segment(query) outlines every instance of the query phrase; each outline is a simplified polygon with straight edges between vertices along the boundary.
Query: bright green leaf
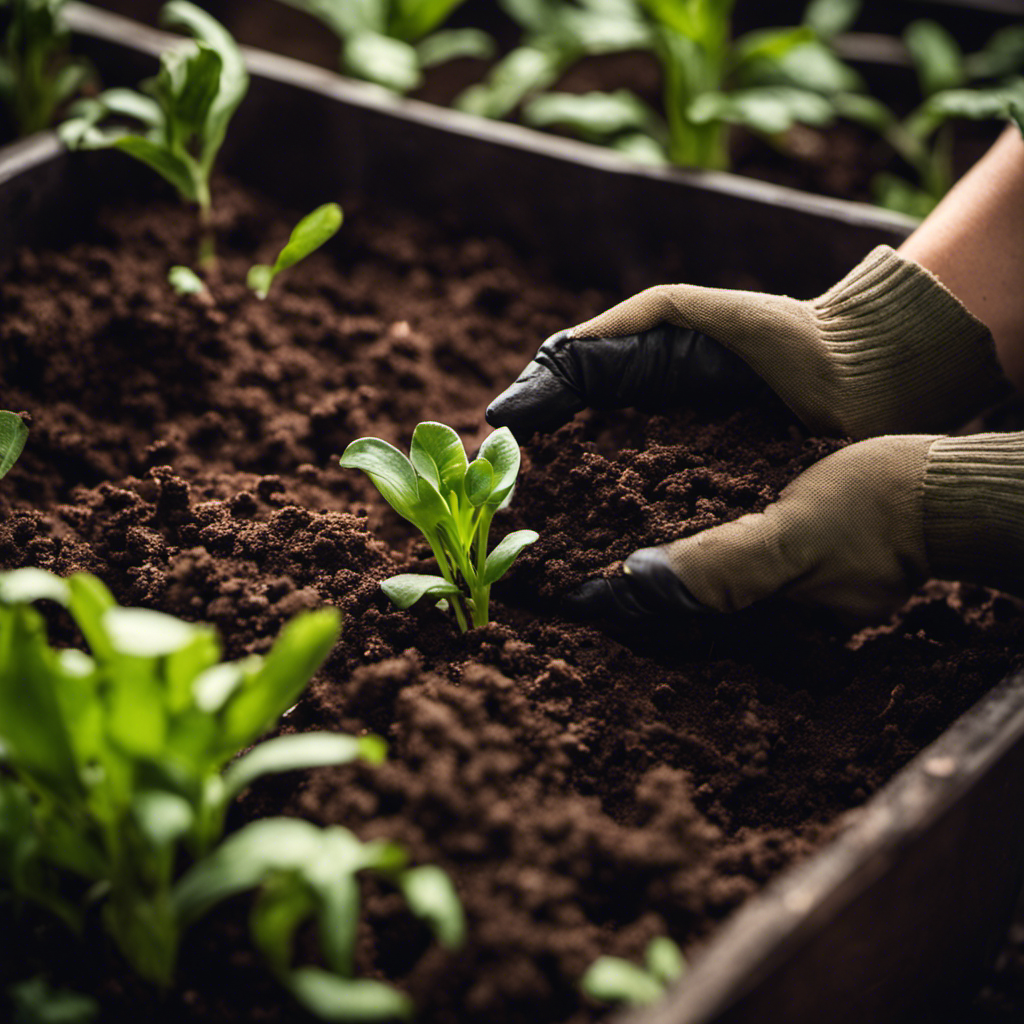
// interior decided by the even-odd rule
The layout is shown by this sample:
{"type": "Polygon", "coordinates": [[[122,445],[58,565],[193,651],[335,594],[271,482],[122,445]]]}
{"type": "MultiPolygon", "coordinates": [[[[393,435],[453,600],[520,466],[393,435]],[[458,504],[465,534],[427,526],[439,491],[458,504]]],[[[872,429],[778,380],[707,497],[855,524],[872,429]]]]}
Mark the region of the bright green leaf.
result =
{"type": "Polygon", "coordinates": [[[0,478],[6,475],[14,465],[24,448],[29,432],[27,427],[20,416],[12,412],[6,411],[0,411],[0,478]]]}
{"type": "Polygon", "coordinates": [[[467,498],[472,506],[479,507],[486,503],[493,489],[493,469],[488,461],[482,458],[477,458],[467,466],[464,482],[464,486],[467,498]]]}
{"type": "Polygon", "coordinates": [[[162,791],[152,790],[138,793],[132,803],[133,814],[140,829],[152,845],[158,848],[169,846],[185,836],[192,827],[194,820],[194,813],[188,801],[176,794],[162,791]]]}
{"type": "Polygon", "coordinates": [[[487,504],[494,506],[500,505],[511,492],[520,468],[521,456],[519,446],[508,427],[501,427],[486,438],[480,448],[479,457],[487,460],[492,467],[494,476],[493,490],[487,504]]]}
{"type": "Polygon", "coordinates": [[[494,43],[490,36],[478,29],[466,28],[437,32],[424,39],[415,46],[420,66],[424,68],[431,67],[459,58],[489,59],[494,53],[494,43]]]}
{"type": "Polygon", "coordinates": [[[371,1024],[397,1019],[412,1020],[414,1007],[408,996],[382,983],[366,979],[346,979],[316,968],[301,968],[290,973],[287,983],[295,998],[321,1020],[351,1024],[371,1024]]]}
{"type": "Polygon", "coordinates": [[[456,585],[436,576],[417,574],[401,574],[382,581],[381,587],[388,598],[400,609],[407,609],[423,597],[459,596],[460,591],[456,585]]]}
{"type": "Polygon", "coordinates": [[[399,885],[412,912],[429,923],[441,945],[450,950],[460,949],[465,942],[465,920],[461,902],[448,875],[437,866],[426,865],[405,871],[399,879],[399,885]]]}
{"type": "Polygon", "coordinates": [[[487,557],[482,581],[482,585],[490,585],[500,579],[507,571],[524,548],[539,539],[539,534],[531,530],[520,530],[507,535],[494,549],[487,557]]]}
{"type": "Polygon", "coordinates": [[[645,956],[648,972],[665,985],[673,983],[684,975],[687,969],[686,961],[681,951],[675,942],[664,936],[660,936],[651,940],[646,950],[645,956]]]}
{"type": "Polygon", "coordinates": [[[52,600],[64,606],[69,604],[71,592],[66,581],[47,571],[32,567],[28,567],[0,573],[0,604],[13,605],[32,602],[43,599],[52,600]]]}
{"type": "Polygon", "coordinates": [[[273,266],[257,265],[250,269],[247,281],[248,287],[256,293],[260,299],[265,299],[272,281],[283,270],[294,265],[327,242],[340,228],[343,218],[341,207],[335,203],[328,203],[321,206],[300,220],[293,230],[287,243],[278,256],[273,266]]]}
{"type": "Polygon", "coordinates": [[[103,622],[114,649],[122,654],[140,658],[163,657],[180,650],[192,642],[203,627],[199,627],[167,614],[148,609],[115,607],[108,610],[104,615],[103,622]]]}
{"type": "Polygon", "coordinates": [[[625,960],[615,957],[601,956],[589,967],[581,979],[580,986],[585,993],[595,999],[613,1002],[622,1002],[638,1006],[649,1005],[658,1001],[664,993],[663,985],[643,969],[625,960]]]}
{"type": "Polygon", "coordinates": [[[201,294],[206,291],[206,286],[202,279],[189,267],[181,265],[175,265],[168,270],[168,282],[177,295],[201,294]]]}
{"type": "Polygon", "coordinates": [[[342,49],[343,67],[345,71],[359,78],[374,82],[398,93],[405,93],[417,87],[422,82],[416,50],[408,43],[372,32],[362,32],[346,38],[342,49]]]}
{"type": "Polygon", "coordinates": [[[394,446],[378,438],[361,438],[348,445],[340,460],[341,468],[360,469],[369,476],[386,501],[403,517],[413,522],[418,501],[418,493],[416,473],[410,460],[394,446]]]}
{"type": "Polygon", "coordinates": [[[416,425],[410,447],[410,460],[417,473],[435,485],[444,497],[447,492],[460,490],[467,468],[467,458],[463,444],[457,433],[449,427],[437,422],[427,421],[416,425]]]}
{"type": "Polygon", "coordinates": [[[913,60],[918,76],[922,93],[927,97],[942,90],[957,88],[965,84],[964,59],[962,51],[955,39],[948,31],[935,21],[922,19],[910,23],[904,31],[903,38],[913,60]]]}

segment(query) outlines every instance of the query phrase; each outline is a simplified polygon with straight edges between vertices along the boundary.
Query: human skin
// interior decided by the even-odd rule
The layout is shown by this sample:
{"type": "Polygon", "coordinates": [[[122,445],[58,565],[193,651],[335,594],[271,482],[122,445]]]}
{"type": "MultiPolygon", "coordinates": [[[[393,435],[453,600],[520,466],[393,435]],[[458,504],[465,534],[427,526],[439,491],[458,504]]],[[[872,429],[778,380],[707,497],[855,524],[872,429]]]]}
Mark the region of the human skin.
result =
{"type": "Polygon", "coordinates": [[[1018,390],[1024,392],[1024,138],[1018,128],[1010,126],[980,161],[963,177],[899,249],[900,253],[931,271],[991,331],[1002,370],[1018,390]]]}

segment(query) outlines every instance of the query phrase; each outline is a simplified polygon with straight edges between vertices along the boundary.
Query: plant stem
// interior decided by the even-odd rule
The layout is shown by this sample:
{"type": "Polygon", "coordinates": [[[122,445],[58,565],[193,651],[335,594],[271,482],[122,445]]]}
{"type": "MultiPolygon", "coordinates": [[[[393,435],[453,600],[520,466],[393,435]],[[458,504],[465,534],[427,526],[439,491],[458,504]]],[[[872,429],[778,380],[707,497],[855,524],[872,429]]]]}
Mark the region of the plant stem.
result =
{"type": "MultiPolygon", "coordinates": [[[[435,530],[424,530],[423,532],[433,553],[443,577],[446,581],[457,586],[457,581],[445,555],[442,543],[435,530]]],[[[451,602],[461,632],[465,633],[469,630],[464,610],[461,605],[461,598],[453,595],[451,602]]]]}
{"type": "MultiPolygon", "coordinates": [[[[486,563],[489,530],[495,509],[490,506],[484,506],[481,510],[476,536],[476,546],[477,564],[475,576],[477,581],[484,579],[486,563]]],[[[489,599],[490,585],[479,585],[472,588],[474,626],[479,627],[487,624],[489,620],[489,599]]]]}
{"type": "Polygon", "coordinates": [[[196,191],[199,208],[200,238],[198,252],[198,261],[201,268],[209,272],[213,272],[217,270],[216,239],[212,222],[212,202],[208,183],[201,177],[196,177],[196,191]]]}

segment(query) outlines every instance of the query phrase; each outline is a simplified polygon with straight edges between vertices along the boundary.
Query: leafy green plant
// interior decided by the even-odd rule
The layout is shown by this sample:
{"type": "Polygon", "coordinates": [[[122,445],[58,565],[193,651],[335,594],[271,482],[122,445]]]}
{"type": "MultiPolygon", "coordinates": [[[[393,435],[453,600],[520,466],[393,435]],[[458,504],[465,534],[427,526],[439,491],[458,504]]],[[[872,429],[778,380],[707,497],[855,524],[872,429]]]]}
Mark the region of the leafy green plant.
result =
{"type": "Polygon", "coordinates": [[[798,123],[822,126],[854,107],[845,100],[863,84],[833,53],[828,42],[855,12],[837,0],[819,1],[808,11],[808,22],[800,26],[757,30],[733,40],[731,29],[732,0],[616,0],[622,25],[630,25],[629,46],[654,51],[664,71],[663,112],[655,110],[627,90],[579,95],[550,92],[533,97],[522,110],[525,121],[539,127],[565,127],[591,141],[605,144],[650,162],[722,169],[728,165],[727,128],[738,124],[774,139],[798,123]]]}
{"type": "Polygon", "coordinates": [[[244,827],[219,846],[228,802],[261,775],[353,760],[382,761],[386,749],[380,738],[323,733],[288,735],[266,741],[240,757],[235,755],[274,725],[330,651],[338,635],[339,613],[330,609],[304,613],[287,624],[267,655],[222,663],[214,631],[152,610],[119,607],[98,579],[83,573],[64,579],[34,568],[0,574],[0,837],[0,882],[16,897],[49,909],[74,930],[81,929],[85,905],[100,901],[103,922],[127,961],[141,976],[162,986],[171,983],[181,933],[206,907],[231,891],[265,885],[254,919],[255,937],[284,981],[314,1002],[353,986],[357,995],[368,987],[351,979],[351,942],[359,907],[355,873],[368,868],[383,872],[404,890],[410,903],[451,944],[460,938],[458,903],[447,880],[431,869],[406,870],[402,852],[390,843],[363,843],[341,829],[320,830],[300,821],[268,819],[244,827]],[[313,981],[283,957],[285,948],[299,922],[310,912],[318,917],[332,978],[313,981]],[[67,608],[90,650],[55,650],[48,644],[44,621],[32,603],[45,598],[67,608]],[[193,865],[181,875],[183,856],[193,865]]]}
{"type": "Polygon", "coordinates": [[[954,120],[1014,120],[1024,133],[1024,79],[1017,74],[1024,65],[1024,25],[1012,25],[997,31],[980,51],[966,56],[953,36],[936,21],[918,20],[907,26],[903,38],[914,65],[924,100],[902,121],[882,107],[875,126],[914,172],[916,181],[888,173],[878,175],[873,183],[878,201],[883,205],[914,216],[924,217],[951,187],[953,180],[952,148],[954,120]]]}
{"type": "Polygon", "coordinates": [[[182,265],[173,265],[168,272],[168,283],[177,295],[200,295],[206,292],[206,286],[203,280],[189,267],[182,265]]]}
{"type": "Polygon", "coordinates": [[[14,465],[24,448],[29,432],[27,427],[21,417],[16,413],[4,410],[0,412],[0,478],[4,477],[14,465]]]}
{"type": "Polygon", "coordinates": [[[287,243],[278,255],[273,265],[254,265],[248,273],[247,282],[249,288],[254,291],[261,300],[266,298],[271,284],[280,272],[296,264],[328,241],[341,227],[343,216],[342,208],[337,203],[328,203],[321,206],[300,220],[293,230],[287,243]]]}
{"type": "Polygon", "coordinates": [[[98,1016],[99,1006],[92,998],[69,990],[54,988],[41,974],[9,987],[8,993],[13,1012],[12,1024],[91,1024],[98,1016]]]}
{"type": "Polygon", "coordinates": [[[73,110],[73,116],[58,129],[68,148],[94,149],[115,148],[151,167],[174,187],[185,201],[197,203],[204,233],[199,259],[207,264],[214,259],[210,178],[213,165],[224,139],[229,122],[248,89],[248,75],[238,47],[228,32],[213,17],[187,0],[169,0],[160,14],[164,25],[184,28],[196,37],[196,41],[174,46],[162,55],[159,75],[143,84],[143,93],[125,89],[109,89],[94,99],[81,101],[73,110]],[[110,115],[138,122],[142,129],[133,131],[123,127],[100,127],[100,123],[110,115]]]}
{"type": "Polygon", "coordinates": [[[485,58],[492,54],[493,44],[487,33],[472,28],[435,31],[463,0],[282,0],[288,4],[318,18],[334,32],[342,42],[340,65],[344,73],[373,82],[399,93],[408,92],[422,83],[422,70],[461,56],[485,58]]]}
{"type": "Polygon", "coordinates": [[[588,968],[580,982],[581,989],[588,995],[601,1001],[620,1002],[636,1006],[650,1005],[661,998],[669,985],[681,978],[687,969],[685,960],[678,946],[668,937],[657,937],[649,943],[645,952],[645,965],[641,967],[621,958],[609,956],[601,956],[588,968]]]}
{"type": "Polygon", "coordinates": [[[469,463],[461,440],[451,427],[435,422],[423,422],[414,429],[409,457],[379,438],[361,438],[348,445],[340,461],[341,467],[364,470],[392,508],[421,531],[438,563],[442,575],[404,574],[384,580],[381,587],[396,606],[405,609],[424,597],[450,600],[461,631],[468,630],[467,610],[475,628],[488,623],[490,587],[507,572],[523,548],[539,539],[536,531],[520,530],[507,535],[488,555],[488,536],[494,514],[511,496],[520,465],[520,449],[508,428],[497,429],[484,440],[477,457],[469,463]]]}
{"type": "Polygon", "coordinates": [[[80,92],[90,76],[90,66],[83,60],[70,57],[68,52],[69,34],[62,17],[66,0],[0,0],[0,7],[9,7],[10,15],[0,63],[0,96],[10,109],[20,136],[28,135],[50,127],[62,107],[80,92]]]}

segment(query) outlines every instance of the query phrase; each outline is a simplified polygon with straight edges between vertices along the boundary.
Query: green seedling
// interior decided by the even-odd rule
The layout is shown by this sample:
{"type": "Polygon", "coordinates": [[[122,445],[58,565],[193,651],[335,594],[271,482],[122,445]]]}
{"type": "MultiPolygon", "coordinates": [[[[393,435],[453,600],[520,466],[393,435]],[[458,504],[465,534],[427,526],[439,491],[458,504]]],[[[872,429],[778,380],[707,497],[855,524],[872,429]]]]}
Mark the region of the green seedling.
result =
{"type": "Polygon", "coordinates": [[[0,95],[11,111],[18,133],[23,136],[49,128],[62,108],[81,91],[91,75],[89,65],[83,60],[70,57],[68,53],[69,33],[64,23],[63,12],[66,0],[0,0],[0,6],[10,10],[8,27],[0,60],[0,95]]]}
{"type": "Polygon", "coordinates": [[[161,56],[161,66],[157,77],[144,83],[142,93],[126,89],[110,89],[93,99],[81,101],[72,111],[74,116],[58,129],[68,148],[96,149],[115,148],[146,164],[168,181],[185,201],[197,203],[203,232],[199,261],[208,265],[215,259],[210,184],[211,171],[231,118],[248,89],[248,75],[235,40],[214,18],[187,0],[171,0],[162,10],[162,22],[168,26],[185,28],[197,39],[171,48],[161,56]],[[101,127],[101,122],[111,116],[138,122],[142,128],[101,127]]]}
{"type": "Polygon", "coordinates": [[[91,1024],[98,1018],[99,1006],[92,998],[73,991],[52,987],[41,974],[10,987],[8,993],[13,1012],[13,1024],[91,1024]]]}
{"type": "Polygon", "coordinates": [[[394,92],[405,93],[421,85],[423,69],[460,57],[488,58],[493,51],[493,42],[486,33],[473,28],[436,30],[464,0],[282,0],[288,4],[317,18],[329,27],[341,40],[340,66],[345,73],[380,85],[394,92]]]}
{"type": "Polygon", "coordinates": [[[857,91],[863,84],[832,52],[829,41],[857,13],[853,4],[819,0],[809,9],[805,25],[757,30],[734,40],[731,30],[732,0],[696,0],[682,5],[674,0],[617,0],[622,25],[629,25],[633,46],[653,51],[662,65],[664,82],[663,111],[657,111],[627,90],[579,95],[552,92],[536,96],[523,107],[524,120],[538,127],[564,127],[591,141],[608,145],[648,162],[717,169],[728,167],[728,128],[735,125],[757,131],[773,142],[798,123],[823,127],[838,117],[858,114],[857,91]]]}
{"type": "Polygon", "coordinates": [[[475,460],[469,463],[461,440],[451,427],[435,422],[422,422],[414,429],[409,458],[391,444],[376,438],[362,438],[349,444],[340,461],[341,467],[364,470],[392,508],[421,531],[438,563],[442,575],[402,574],[383,581],[382,588],[395,605],[403,609],[426,597],[449,600],[461,630],[466,632],[469,619],[476,628],[488,623],[490,587],[505,574],[521,551],[539,538],[536,532],[522,529],[509,534],[488,555],[487,548],[491,522],[498,509],[510,499],[520,467],[520,449],[509,429],[500,427],[485,439],[475,460]]]}
{"type": "Polygon", "coordinates": [[[181,265],[175,265],[168,270],[168,282],[175,293],[181,296],[188,295],[199,295],[206,292],[206,286],[202,279],[189,267],[181,265]]]}
{"type": "Polygon", "coordinates": [[[0,478],[4,477],[14,465],[22,452],[26,443],[29,432],[27,427],[21,417],[15,413],[8,411],[0,411],[0,478]]]}
{"type": "Polygon", "coordinates": [[[248,273],[247,284],[261,300],[266,299],[271,284],[280,272],[296,264],[324,244],[338,232],[343,220],[343,211],[337,203],[329,203],[319,207],[301,220],[292,231],[288,242],[278,255],[273,265],[255,264],[248,273]]]}
{"type": "Polygon", "coordinates": [[[678,946],[668,937],[658,937],[650,941],[645,953],[645,965],[641,967],[621,958],[609,956],[599,957],[586,971],[580,983],[583,992],[595,999],[610,1002],[619,1002],[634,1006],[644,1006],[657,1002],[665,993],[669,985],[680,979],[687,969],[686,962],[678,946]]]}
{"type": "Polygon", "coordinates": [[[953,179],[952,149],[954,120],[1014,120],[1024,133],[1024,78],[1018,74],[1024,63],[1024,25],[1009,26],[996,32],[980,51],[966,56],[953,36],[936,22],[921,19],[908,25],[903,38],[914,65],[924,100],[902,121],[882,106],[875,125],[904,161],[912,168],[916,181],[892,174],[878,174],[873,184],[879,204],[918,217],[926,216],[952,185],[953,179]]]}

